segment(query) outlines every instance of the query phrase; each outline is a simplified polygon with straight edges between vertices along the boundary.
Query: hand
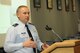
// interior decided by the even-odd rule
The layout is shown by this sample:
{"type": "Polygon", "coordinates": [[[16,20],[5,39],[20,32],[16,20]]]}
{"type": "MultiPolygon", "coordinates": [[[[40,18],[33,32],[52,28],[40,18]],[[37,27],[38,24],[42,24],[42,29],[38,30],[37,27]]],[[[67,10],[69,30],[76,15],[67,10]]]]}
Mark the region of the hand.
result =
{"type": "Polygon", "coordinates": [[[30,39],[24,42],[23,43],[24,48],[25,47],[29,47],[36,48],[36,42],[32,41],[31,38],[30,39]]]}
{"type": "Polygon", "coordinates": [[[49,45],[45,43],[44,42],[42,46],[43,50],[44,50],[49,47],[49,45]]]}

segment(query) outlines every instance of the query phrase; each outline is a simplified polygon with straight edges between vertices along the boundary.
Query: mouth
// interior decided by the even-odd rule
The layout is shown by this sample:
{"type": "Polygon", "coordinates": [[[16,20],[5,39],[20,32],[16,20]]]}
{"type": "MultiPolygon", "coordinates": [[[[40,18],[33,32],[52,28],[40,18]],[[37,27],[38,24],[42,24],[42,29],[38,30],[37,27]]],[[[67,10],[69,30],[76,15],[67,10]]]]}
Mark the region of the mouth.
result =
{"type": "Polygon", "coordinates": [[[24,18],[27,20],[29,20],[29,17],[24,18]]]}

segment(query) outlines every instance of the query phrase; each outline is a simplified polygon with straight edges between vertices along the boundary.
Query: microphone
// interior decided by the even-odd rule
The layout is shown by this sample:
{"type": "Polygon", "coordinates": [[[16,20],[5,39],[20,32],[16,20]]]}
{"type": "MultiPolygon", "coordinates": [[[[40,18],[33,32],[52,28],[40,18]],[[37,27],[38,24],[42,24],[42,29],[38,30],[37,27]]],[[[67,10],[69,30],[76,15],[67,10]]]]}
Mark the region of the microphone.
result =
{"type": "Polygon", "coordinates": [[[46,25],[45,29],[48,31],[52,31],[54,35],[55,34],[60,40],[60,41],[64,41],[63,40],[52,28],[47,25],[46,25]]]}

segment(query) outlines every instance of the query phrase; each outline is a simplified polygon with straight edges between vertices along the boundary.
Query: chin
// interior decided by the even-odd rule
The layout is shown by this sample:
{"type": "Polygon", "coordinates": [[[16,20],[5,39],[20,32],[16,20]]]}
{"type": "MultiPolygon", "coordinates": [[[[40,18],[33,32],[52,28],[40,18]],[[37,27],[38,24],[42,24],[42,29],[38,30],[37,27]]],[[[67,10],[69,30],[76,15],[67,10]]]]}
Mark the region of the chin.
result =
{"type": "Polygon", "coordinates": [[[29,21],[24,22],[27,23],[29,21]]]}

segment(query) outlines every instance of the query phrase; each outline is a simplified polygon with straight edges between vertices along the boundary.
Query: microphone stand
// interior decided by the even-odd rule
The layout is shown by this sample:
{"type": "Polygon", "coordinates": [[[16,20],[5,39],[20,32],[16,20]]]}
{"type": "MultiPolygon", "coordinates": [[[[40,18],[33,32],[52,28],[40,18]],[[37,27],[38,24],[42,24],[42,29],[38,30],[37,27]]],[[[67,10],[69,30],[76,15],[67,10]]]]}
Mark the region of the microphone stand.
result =
{"type": "Polygon", "coordinates": [[[62,41],[64,40],[56,33],[55,33],[53,29],[51,31],[62,41]]]}
{"type": "Polygon", "coordinates": [[[45,29],[49,31],[51,30],[53,33],[54,34],[62,41],[64,40],[52,29],[52,28],[47,25],[46,25],[45,29]]]}

